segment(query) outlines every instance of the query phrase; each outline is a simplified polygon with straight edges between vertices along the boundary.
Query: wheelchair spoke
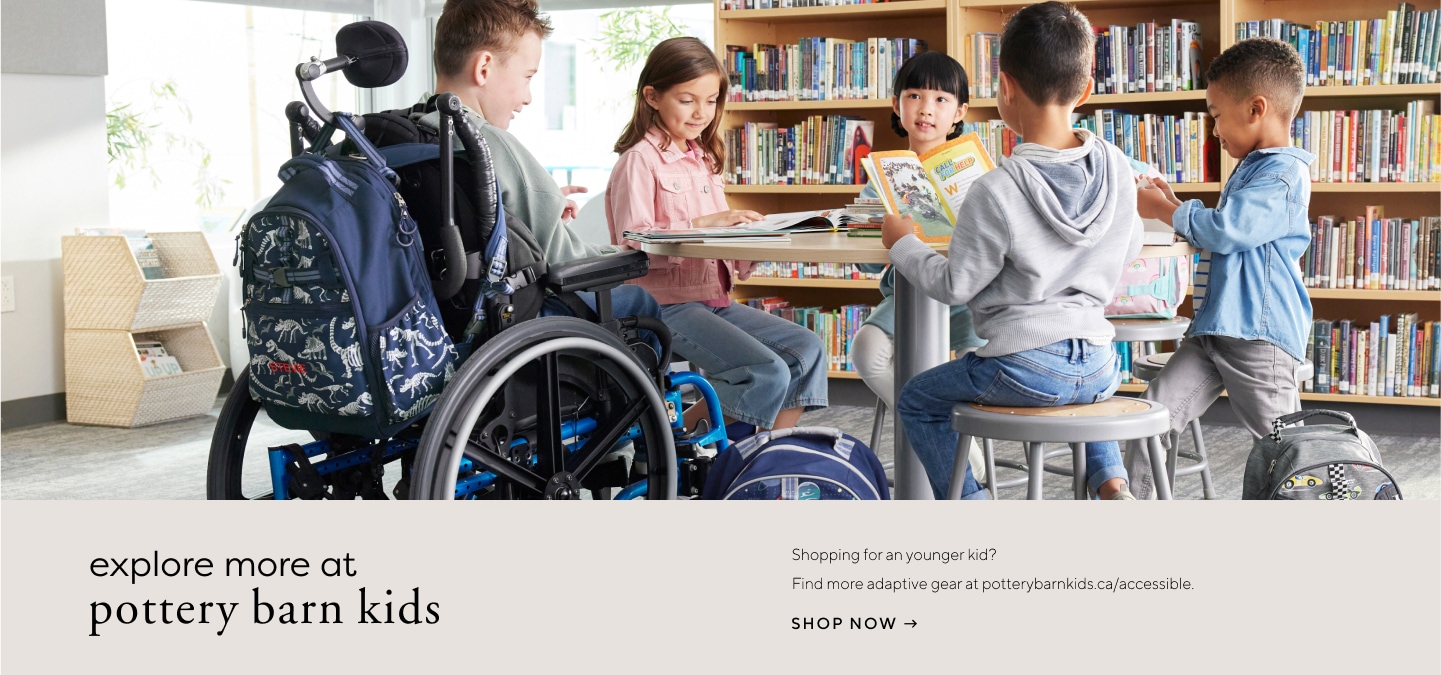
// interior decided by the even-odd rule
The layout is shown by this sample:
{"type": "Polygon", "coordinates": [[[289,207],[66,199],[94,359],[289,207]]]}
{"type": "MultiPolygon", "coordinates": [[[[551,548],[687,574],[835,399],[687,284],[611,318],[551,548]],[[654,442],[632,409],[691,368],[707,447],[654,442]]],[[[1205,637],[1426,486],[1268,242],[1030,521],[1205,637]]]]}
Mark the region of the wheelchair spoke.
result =
{"type": "Polygon", "coordinates": [[[571,471],[577,480],[583,480],[600,460],[607,455],[618,439],[628,431],[648,406],[639,403],[624,410],[611,426],[603,428],[599,427],[591,434],[584,451],[587,456],[571,471]]]}
{"type": "Polygon", "coordinates": [[[537,454],[539,461],[538,468],[540,475],[551,475],[563,470],[566,451],[563,445],[561,435],[561,416],[560,373],[557,354],[551,353],[542,356],[539,361],[542,371],[540,379],[536,388],[537,434],[537,454]]]}
{"type": "Polygon", "coordinates": [[[475,464],[527,489],[540,493],[544,492],[546,480],[538,475],[505,459],[496,453],[469,440],[463,454],[475,464]]]}

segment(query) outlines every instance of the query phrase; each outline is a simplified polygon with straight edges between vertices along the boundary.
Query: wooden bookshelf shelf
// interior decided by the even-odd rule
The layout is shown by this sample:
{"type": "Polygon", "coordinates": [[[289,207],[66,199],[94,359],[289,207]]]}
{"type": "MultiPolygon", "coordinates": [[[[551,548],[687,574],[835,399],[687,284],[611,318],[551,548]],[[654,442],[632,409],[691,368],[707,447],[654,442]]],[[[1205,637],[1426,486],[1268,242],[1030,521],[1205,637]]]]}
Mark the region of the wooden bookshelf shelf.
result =
{"type": "MultiPolygon", "coordinates": [[[[1441,398],[1417,397],[1371,396],[1306,392],[1300,392],[1300,398],[1304,401],[1315,401],[1412,406],[1423,407],[1441,408],[1441,398]]],[[[1133,382],[1120,384],[1117,392],[1139,393],[1144,392],[1148,386],[1144,383],[1133,382]]]]}
{"type": "Polygon", "coordinates": [[[773,22],[785,22],[832,21],[841,19],[894,18],[927,16],[944,17],[947,7],[947,0],[900,0],[892,2],[851,5],[750,10],[719,10],[718,15],[721,20],[735,20],[773,22]]]}
{"type": "Polygon", "coordinates": [[[1375,300],[1382,300],[1441,303],[1441,290],[1381,290],[1359,289],[1334,289],[1308,288],[1308,295],[1313,299],[1375,300]]]}
{"type": "Polygon", "coordinates": [[[869,280],[798,278],[752,277],[744,281],[734,282],[739,286],[810,288],[815,288],[879,290],[879,280],[869,280]]]}
{"type": "MultiPolygon", "coordinates": [[[[1090,97],[1083,108],[1096,107],[1108,107],[1122,104],[1185,101],[1205,101],[1205,90],[1195,90],[1193,91],[1153,92],[1126,94],[1097,94],[1090,97]]],[[[970,108],[996,108],[996,98],[977,98],[970,101],[970,108]]]]}
{"type": "Polygon", "coordinates": [[[1312,182],[1312,193],[1441,193],[1441,183],[1431,182],[1393,183],[1342,183],[1312,182]]]}
{"type": "Polygon", "coordinates": [[[820,110],[842,110],[880,108],[887,109],[891,108],[891,99],[834,99],[830,100],[763,101],[751,102],[727,102],[725,106],[727,111],[797,111],[820,110]]]}
{"type": "Polygon", "coordinates": [[[799,194],[815,194],[819,193],[832,194],[858,194],[864,186],[860,185],[727,185],[724,190],[728,194],[784,194],[788,193],[799,194]]]}
{"type": "Polygon", "coordinates": [[[860,380],[861,378],[858,372],[850,371],[829,370],[827,374],[828,378],[835,379],[839,379],[860,380]]]}
{"type": "Polygon", "coordinates": [[[1405,84],[1401,85],[1334,86],[1307,87],[1305,94],[1305,98],[1324,97],[1364,97],[1387,96],[1427,96],[1434,97],[1441,93],[1441,88],[1436,84],[1405,84]]]}

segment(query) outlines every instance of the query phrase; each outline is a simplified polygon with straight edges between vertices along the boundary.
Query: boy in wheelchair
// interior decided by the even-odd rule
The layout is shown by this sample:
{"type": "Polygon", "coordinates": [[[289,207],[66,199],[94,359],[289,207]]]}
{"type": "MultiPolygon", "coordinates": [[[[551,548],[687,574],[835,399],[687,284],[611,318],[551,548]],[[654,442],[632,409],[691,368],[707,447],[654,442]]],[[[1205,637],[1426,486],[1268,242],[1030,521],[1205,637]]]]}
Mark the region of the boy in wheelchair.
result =
{"type": "MultiPolygon", "coordinates": [[[[441,138],[446,149],[450,126],[466,146],[468,162],[454,162],[455,220],[449,218],[446,169],[418,163],[398,171],[398,196],[416,222],[433,278],[443,279],[454,254],[437,250],[448,222],[459,223],[469,273],[459,293],[437,299],[446,333],[474,350],[425,420],[375,440],[309,429],[318,441],[269,448],[272,493],[261,498],[385,496],[379,487],[384,463],[400,458],[403,477],[393,492],[400,498],[578,498],[583,489],[600,498],[625,485],[622,497],[672,498],[677,494],[697,494],[704,479],[705,453],[693,450],[707,444],[725,448],[723,423],[688,434],[679,415],[681,385],[692,385],[708,400],[715,396],[703,379],[688,373],[668,374],[669,339],[654,299],[642,288],[621,282],[646,273],[644,254],[604,255],[618,249],[585,244],[560,222],[566,200],[549,175],[506,129],[514,113],[529,102],[528,80],[538,67],[541,39],[551,31],[533,0],[449,0],[436,30],[437,97],[410,110],[366,115],[363,133],[388,157],[387,146],[441,138]],[[636,483],[613,452],[630,441],[650,458],[644,480],[636,483]],[[678,470],[677,445],[694,461],[678,470]],[[498,262],[509,276],[486,278],[498,262]]],[[[242,466],[251,425],[260,407],[241,381],[225,404],[212,447],[208,492],[212,498],[246,498],[242,466]]]]}

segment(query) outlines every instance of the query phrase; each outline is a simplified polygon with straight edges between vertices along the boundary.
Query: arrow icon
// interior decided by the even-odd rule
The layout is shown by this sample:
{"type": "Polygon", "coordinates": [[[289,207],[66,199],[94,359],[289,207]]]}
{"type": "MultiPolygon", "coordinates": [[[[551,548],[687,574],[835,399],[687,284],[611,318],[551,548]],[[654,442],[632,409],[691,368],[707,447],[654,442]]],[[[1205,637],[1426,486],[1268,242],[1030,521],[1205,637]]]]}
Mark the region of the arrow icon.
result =
{"type": "Polygon", "coordinates": [[[914,619],[910,621],[905,623],[904,625],[907,625],[913,628],[916,627],[917,623],[914,619]]]}

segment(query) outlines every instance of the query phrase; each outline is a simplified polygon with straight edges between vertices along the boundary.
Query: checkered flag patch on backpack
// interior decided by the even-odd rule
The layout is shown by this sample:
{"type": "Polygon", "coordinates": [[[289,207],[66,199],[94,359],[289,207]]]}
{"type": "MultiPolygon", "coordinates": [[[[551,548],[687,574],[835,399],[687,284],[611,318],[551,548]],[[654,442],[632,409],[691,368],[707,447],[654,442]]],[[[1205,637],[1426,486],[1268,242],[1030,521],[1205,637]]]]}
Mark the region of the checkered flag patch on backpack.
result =
{"type": "Polygon", "coordinates": [[[1343,464],[1330,464],[1327,469],[1331,495],[1332,499],[1339,500],[1350,499],[1350,494],[1353,481],[1347,479],[1345,465],[1343,464]]]}

